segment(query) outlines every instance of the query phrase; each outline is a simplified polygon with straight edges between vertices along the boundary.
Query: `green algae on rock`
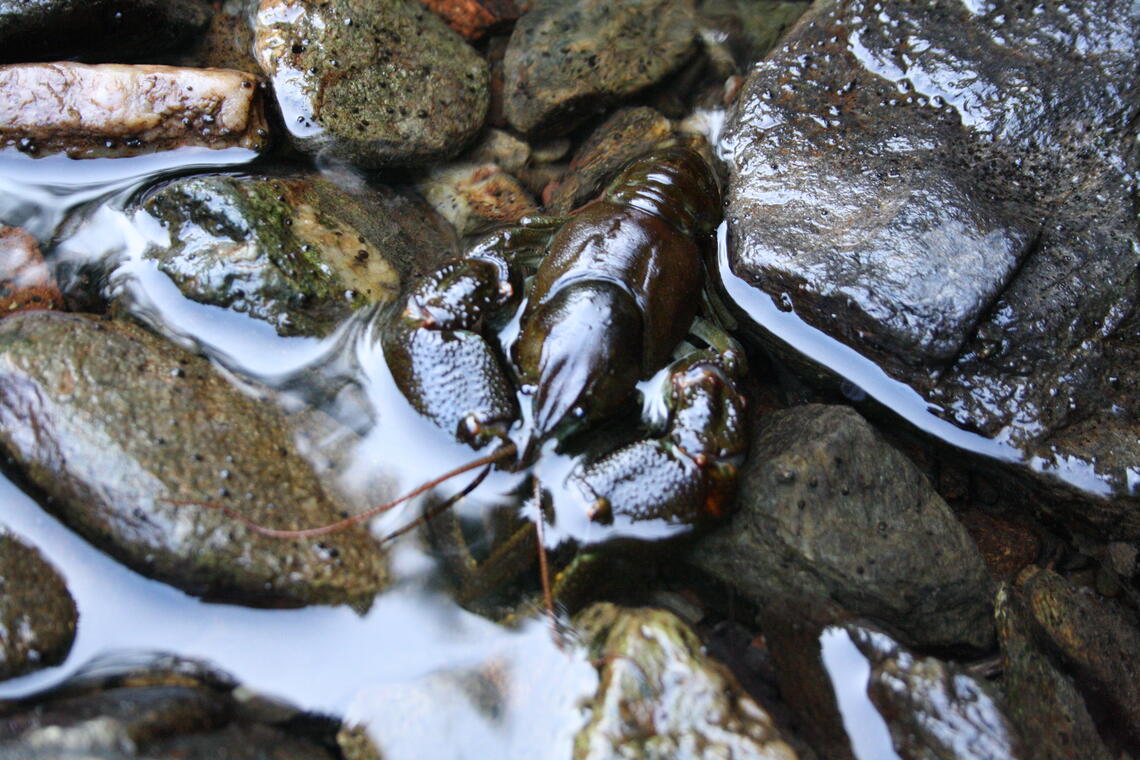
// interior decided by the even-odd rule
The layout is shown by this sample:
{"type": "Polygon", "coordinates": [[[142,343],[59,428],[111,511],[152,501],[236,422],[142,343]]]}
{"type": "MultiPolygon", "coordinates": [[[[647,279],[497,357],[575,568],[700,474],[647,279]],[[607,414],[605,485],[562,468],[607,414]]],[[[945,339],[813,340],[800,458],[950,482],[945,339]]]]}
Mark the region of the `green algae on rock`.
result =
{"type": "Polygon", "coordinates": [[[201,502],[211,500],[225,505],[256,522],[282,528],[312,527],[341,519],[343,507],[328,493],[299,451],[281,410],[230,385],[206,360],[170,344],[132,323],[49,312],[31,312],[0,319],[0,444],[29,482],[45,493],[54,512],[88,540],[143,574],[206,597],[266,604],[351,603],[363,609],[388,582],[386,555],[362,526],[322,538],[285,541],[255,535],[234,518],[201,502]]]}
{"type": "Polygon", "coordinates": [[[157,219],[169,234],[169,245],[150,248],[146,253],[189,299],[225,307],[271,323],[280,335],[325,336],[356,309],[373,304],[386,305],[396,298],[406,277],[447,245],[422,250],[419,246],[432,236],[427,223],[418,234],[413,226],[430,211],[384,187],[351,193],[320,176],[288,177],[240,176],[221,174],[186,177],[161,186],[142,201],[141,210],[157,219]]]}
{"type": "Polygon", "coordinates": [[[74,641],[78,612],[63,579],[35,548],[27,545],[0,526],[0,681],[41,668],[57,664],[64,659],[74,641]]]}
{"type": "Polygon", "coordinates": [[[287,127],[298,150],[369,168],[426,164],[456,155],[476,134],[483,124],[489,102],[488,65],[462,38],[422,5],[412,0],[387,0],[381,4],[363,0],[262,0],[255,21],[255,56],[272,83],[287,127]]]}

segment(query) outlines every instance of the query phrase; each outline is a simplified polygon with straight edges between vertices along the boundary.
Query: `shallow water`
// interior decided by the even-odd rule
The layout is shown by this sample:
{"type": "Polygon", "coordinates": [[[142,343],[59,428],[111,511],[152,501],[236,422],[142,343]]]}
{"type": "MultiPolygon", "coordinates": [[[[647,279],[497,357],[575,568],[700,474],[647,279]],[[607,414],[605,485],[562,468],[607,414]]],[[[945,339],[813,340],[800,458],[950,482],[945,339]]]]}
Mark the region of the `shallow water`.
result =
{"type": "MultiPolygon", "coordinates": [[[[597,688],[597,674],[578,647],[558,648],[541,614],[514,631],[463,610],[445,592],[439,568],[414,534],[397,541],[393,566],[399,580],[363,616],[345,606],[274,610],[208,603],[131,571],[78,537],[7,480],[0,478],[0,501],[8,529],[35,546],[61,571],[80,611],[77,639],[65,663],[0,684],[0,698],[26,697],[94,669],[172,655],[197,660],[224,671],[255,692],[285,700],[300,708],[367,725],[387,757],[530,756],[567,757],[585,716],[581,705],[597,688]],[[491,672],[501,687],[493,714],[464,693],[461,680],[475,672],[491,672]]],[[[288,412],[315,406],[335,422],[328,433],[312,435],[301,448],[315,461],[335,457],[334,486],[357,509],[385,500],[476,456],[415,413],[396,390],[376,338],[377,314],[360,312],[327,338],[282,338],[268,325],[225,309],[189,301],[143,254],[148,245],[163,245],[166,230],[124,210],[132,198],[157,181],[188,172],[245,169],[249,154],[192,152],[161,157],[80,162],[62,158],[39,165],[21,157],[0,163],[0,197],[23,199],[0,208],[0,219],[21,223],[39,238],[45,254],[68,271],[107,258],[105,290],[136,317],[181,345],[204,353],[236,383],[271,389],[288,412]],[[66,234],[51,242],[64,218],[66,234]]],[[[463,507],[469,512],[506,501],[520,484],[519,476],[493,472],[463,507]]],[[[563,505],[576,498],[560,487],[574,461],[547,450],[537,474],[563,505]]],[[[579,509],[565,509],[546,535],[552,547],[568,536],[589,540],[595,527],[579,509]]],[[[411,502],[372,521],[372,532],[381,537],[414,519],[421,507],[411,502]]],[[[607,528],[607,535],[636,532],[641,538],[669,535],[673,526],[618,525],[607,528]]],[[[648,414],[661,416],[657,377],[642,384],[648,414]]],[[[458,491],[475,475],[467,475],[438,489],[442,498],[458,491]]],[[[511,325],[501,337],[508,344],[518,325],[511,325]]]]}
{"type": "MultiPolygon", "coordinates": [[[[385,756],[466,756],[468,751],[517,755],[521,748],[550,747],[550,757],[568,756],[572,736],[582,719],[577,704],[596,687],[596,673],[577,650],[556,647],[547,624],[538,617],[514,631],[460,609],[442,589],[437,566],[410,536],[395,549],[394,569],[400,580],[362,616],[347,607],[268,610],[205,602],[125,568],[71,532],[6,479],[0,478],[0,494],[6,527],[35,546],[61,571],[80,611],[77,639],[64,664],[0,684],[0,698],[23,697],[66,681],[98,662],[132,662],[162,653],[199,660],[227,672],[254,691],[287,700],[300,708],[368,724],[376,736],[386,736],[385,756]],[[482,714],[470,700],[452,699],[412,715],[406,705],[446,674],[459,675],[493,667],[505,683],[498,716],[482,714]]],[[[280,389],[284,406],[301,407],[308,396],[321,395],[312,384],[352,376],[357,405],[327,404],[326,412],[354,421],[354,428],[339,432],[351,451],[338,475],[341,492],[363,505],[378,492],[394,493],[473,457],[471,450],[450,442],[399,399],[373,336],[368,313],[353,319],[327,339],[281,338],[270,327],[242,315],[189,301],[140,253],[165,231],[145,228],[121,211],[128,198],[157,177],[205,169],[203,158],[221,161],[210,170],[230,168],[250,155],[217,155],[196,151],[173,157],[76,162],[64,159],[33,163],[22,157],[0,162],[0,195],[10,199],[0,210],[0,217],[34,231],[49,258],[75,265],[105,250],[119,260],[108,287],[139,318],[183,344],[206,353],[236,381],[252,380],[280,389]],[[84,222],[54,248],[46,242],[69,212],[84,222]]],[[[374,531],[384,535],[415,516],[418,505],[410,504],[375,522],[374,531]]],[[[480,490],[511,489],[514,479],[492,475],[480,490]]]]}

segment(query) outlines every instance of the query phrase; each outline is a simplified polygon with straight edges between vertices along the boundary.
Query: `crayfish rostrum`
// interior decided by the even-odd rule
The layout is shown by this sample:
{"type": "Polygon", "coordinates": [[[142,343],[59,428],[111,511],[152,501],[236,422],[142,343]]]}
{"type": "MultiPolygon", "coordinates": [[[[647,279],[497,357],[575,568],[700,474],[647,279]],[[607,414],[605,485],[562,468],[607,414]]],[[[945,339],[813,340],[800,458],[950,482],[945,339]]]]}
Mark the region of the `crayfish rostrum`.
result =
{"type": "MultiPolygon", "coordinates": [[[[603,195],[564,219],[530,218],[481,240],[462,258],[450,261],[415,287],[383,336],[384,354],[397,385],[409,402],[438,426],[479,448],[491,447],[498,467],[525,473],[553,449],[580,453],[558,491],[577,495],[590,527],[588,543],[637,533],[631,527],[654,525],[674,534],[725,509],[734,489],[736,470],[746,450],[742,398],[735,385],[745,366],[742,353],[731,338],[701,316],[705,261],[721,211],[717,183],[706,161],[688,147],[669,147],[634,160],[613,181],[603,195]],[[666,367],[663,416],[645,427],[648,435],[604,452],[578,443],[590,428],[603,427],[638,400],[637,385],[666,367]],[[499,336],[517,317],[517,337],[501,352],[499,336]]],[[[535,487],[537,524],[569,522],[560,503],[548,512],[540,488],[535,487]]],[[[530,541],[509,540],[507,546],[534,545],[534,526],[530,524],[530,541]]]]}

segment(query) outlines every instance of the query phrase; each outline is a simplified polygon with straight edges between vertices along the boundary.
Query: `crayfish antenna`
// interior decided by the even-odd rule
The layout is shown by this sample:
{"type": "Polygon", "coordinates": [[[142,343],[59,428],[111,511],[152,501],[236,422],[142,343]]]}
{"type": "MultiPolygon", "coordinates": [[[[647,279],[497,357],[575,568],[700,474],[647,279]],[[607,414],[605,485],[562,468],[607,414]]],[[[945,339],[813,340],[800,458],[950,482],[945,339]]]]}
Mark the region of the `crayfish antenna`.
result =
{"type": "MultiPolygon", "coordinates": [[[[515,455],[517,450],[514,444],[508,442],[490,454],[480,457],[443,474],[388,502],[371,508],[361,513],[330,524],[306,529],[277,529],[263,526],[229,507],[215,502],[161,498],[160,501],[178,505],[194,505],[217,509],[259,535],[282,539],[294,539],[314,537],[335,533],[372,518],[416,497],[450,479],[480,467],[489,466],[501,460],[515,455]]],[[[454,500],[470,491],[487,473],[483,473],[476,481],[457,496],[446,501],[444,505],[450,505],[454,500]]],[[[389,540],[419,524],[418,520],[382,540],[389,540]]]]}

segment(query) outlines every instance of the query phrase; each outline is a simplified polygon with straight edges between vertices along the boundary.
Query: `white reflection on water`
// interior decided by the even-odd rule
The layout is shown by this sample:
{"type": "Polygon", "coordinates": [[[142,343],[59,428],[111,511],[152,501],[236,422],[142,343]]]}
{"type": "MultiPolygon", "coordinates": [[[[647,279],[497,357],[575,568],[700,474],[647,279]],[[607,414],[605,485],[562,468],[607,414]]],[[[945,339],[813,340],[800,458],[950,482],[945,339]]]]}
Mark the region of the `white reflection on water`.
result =
{"type": "Polygon", "coordinates": [[[1039,456],[1029,457],[1009,440],[1009,432],[991,439],[963,429],[936,414],[940,409],[932,405],[910,386],[893,378],[879,366],[852,348],[809,325],[793,312],[782,310],[771,296],[741,279],[731,271],[728,259],[727,221],[718,228],[718,272],[721,285],[729,297],[744,310],[755,324],[816,364],[826,368],[874,399],[922,432],[964,451],[1000,461],[1022,463],[1039,472],[1050,475],[1092,494],[1109,497],[1113,492],[1113,485],[1095,469],[1095,465],[1073,457],[1054,456],[1050,460],[1039,456]]]}
{"type": "Polygon", "coordinates": [[[165,652],[203,661],[227,672],[254,690],[284,698],[302,708],[342,716],[373,727],[387,758],[410,755],[463,757],[471,747],[491,756],[515,756],[521,747],[545,748],[543,757],[569,757],[570,738],[583,721],[577,703],[594,692],[597,674],[580,652],[558,650],[545,622],[537,619],[514,632],[459,608],[448,597],[427,588],[429,563],[407,545],[396,563],[412,570],[393,589],[379,596],[370,611],[363,617],[346,607],[315,607],[293,610],[265,610],[206,603],[166,585],[143,578],[78,538],[5,479],[0,479],[3,521],[11,531],[37,547],[63,575],[79,609],[78,633],[72,651],[62,665],[0,683],[0,698],[22,697],[65,681],[94,659],[116,653],[165,652]],[[409,711],[428,687],[488,666],[504,676],[500,709],[494,714],[481,713],[455,688],[446,701],[435,699],[424,714],[409,711]]]}
{"type": "Polygon", "coordinates": [[[829,626],[820,635],[821,658],[831,680],[837,703],[854,755],[859,760],[899,760],[888,727],[869,697],[867,690],[871,674],[871,664],[852,641],[847,631],[837,626],[829,626]]]}

